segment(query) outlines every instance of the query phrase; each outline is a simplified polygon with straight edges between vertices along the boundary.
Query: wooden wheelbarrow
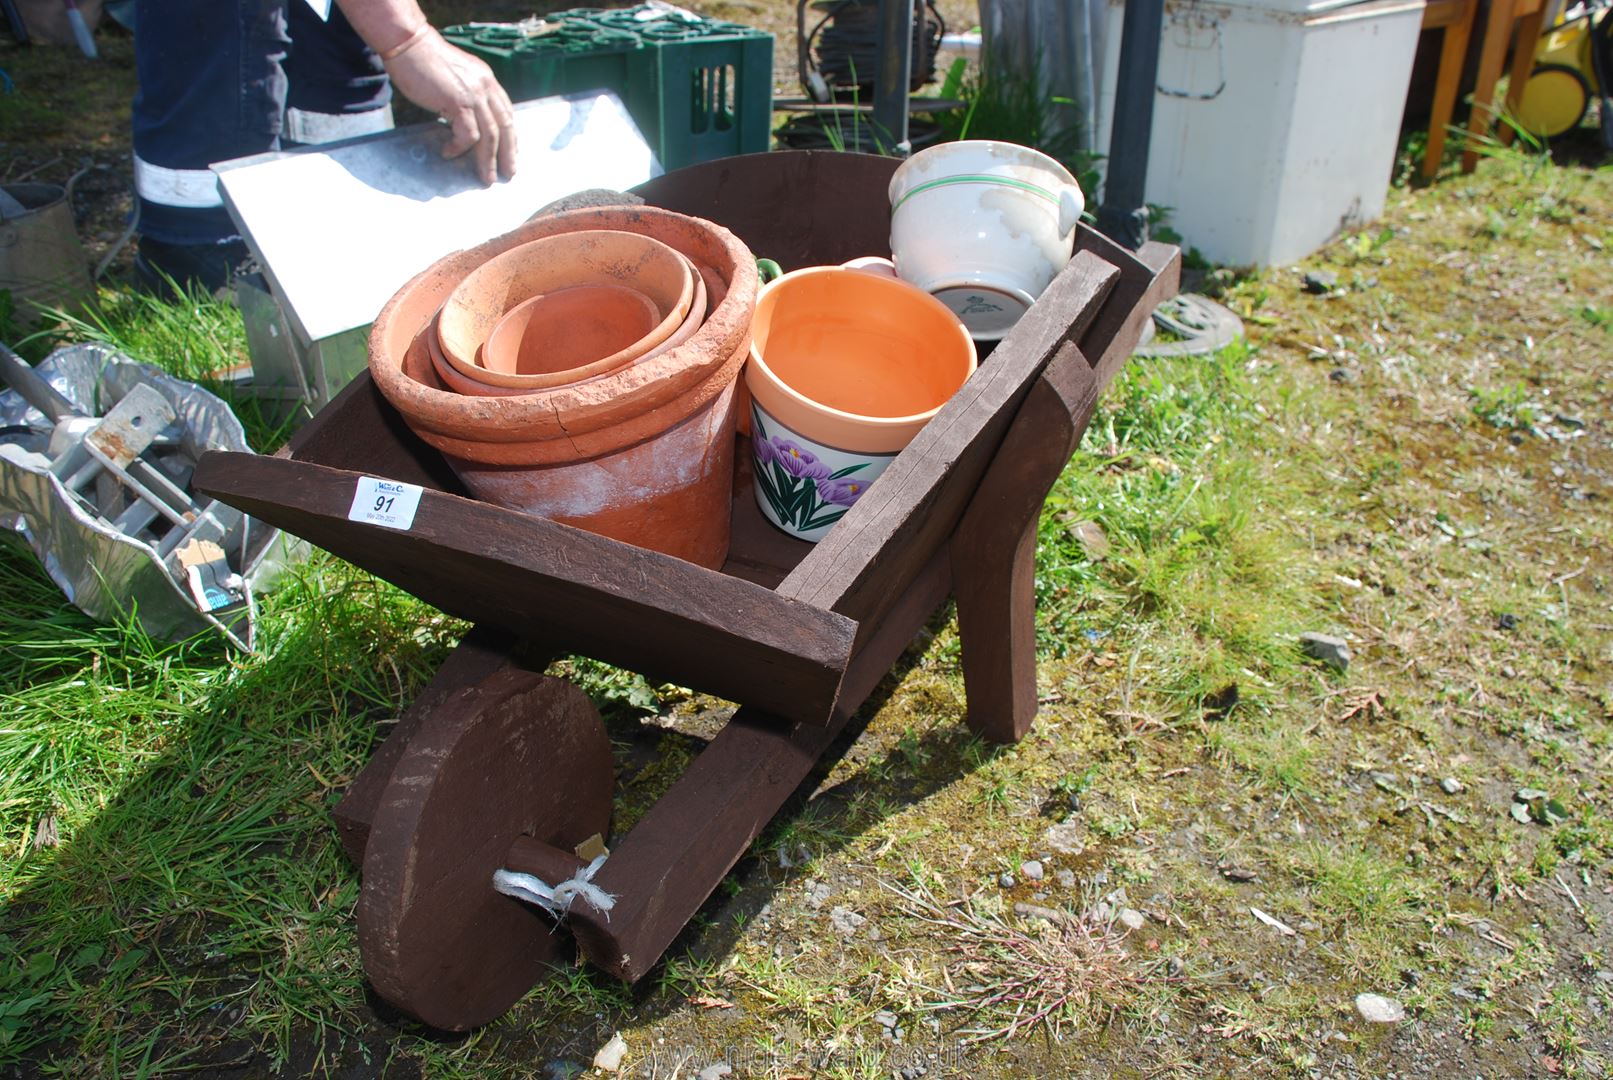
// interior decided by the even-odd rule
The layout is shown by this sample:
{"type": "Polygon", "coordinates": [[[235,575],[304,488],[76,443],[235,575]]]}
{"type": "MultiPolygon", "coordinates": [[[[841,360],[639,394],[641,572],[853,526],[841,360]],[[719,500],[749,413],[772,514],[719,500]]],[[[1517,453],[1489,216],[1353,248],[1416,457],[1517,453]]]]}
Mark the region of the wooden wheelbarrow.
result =
{"type": "MultiPolygon", "coordinates": [[[[342,841],[364,877],[357,915],[365,970],[382,997],[431,1026],[462,1031],[496,1018],[543,977],[562,946],[558,916],[589,961],[631,982],[643,977],[812,768],[936,609],[955,594],[970,727],[986,739],[1011,743],[1026,734],[1036,711],[1033,572],[1038,511],[1082,435],[1100,391],[1129,354],[1153,308],[1176,292],[1177,250],[1153,245],[1135,256],[1082,227],[1071,263],[970,379],[820,544],[799,543],[765,523],[753,500],[747,447],[737,454],[731,554],[720,572],[467,498],[439,455],[413,436],[364,373],[275,457],[216,452],[201,459],[194,485],[266,522],[314,542],[474,625],[355,781],[335,812],[342,841]],[[563,653],[579,653],[739,702],[742,707],[659,801],[598,861],[586,863],[573,850],[594,835],[608,836],[614,775],[602,719],[580,689],[541,672],[563,653]],[[365,477],[423,488],[408,528],[387,528],[348,517],[365,477]],[[524,881],[527,904],[493,886],[524,881]]],[[[886,192],[895,159],[793,151],[729,159],[673,172],[637,189],[649,203],[717,221],[789,269],[889,251],[886,192]]]]}

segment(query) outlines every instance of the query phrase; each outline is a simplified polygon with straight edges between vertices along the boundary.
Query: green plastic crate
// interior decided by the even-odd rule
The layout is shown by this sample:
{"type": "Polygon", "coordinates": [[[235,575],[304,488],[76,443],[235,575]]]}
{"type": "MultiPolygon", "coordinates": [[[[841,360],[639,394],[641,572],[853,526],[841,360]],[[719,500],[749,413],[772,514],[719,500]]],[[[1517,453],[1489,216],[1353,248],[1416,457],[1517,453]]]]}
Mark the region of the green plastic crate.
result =
{"type": "Polygon", "coordinates": [[[601,89],[616,91],[664,168],[671,169],[716,158],[767,150],[770,138],[773,35],[741,25],[705,19],[690,23],[664,18],[642,23],[633,17],[639,9],[575,9],[548,16],[549,32],[527,37],[513,27],[453,27],[444,32],[453,43],[483,58],[513,99],[521,100],[601,89]]]}

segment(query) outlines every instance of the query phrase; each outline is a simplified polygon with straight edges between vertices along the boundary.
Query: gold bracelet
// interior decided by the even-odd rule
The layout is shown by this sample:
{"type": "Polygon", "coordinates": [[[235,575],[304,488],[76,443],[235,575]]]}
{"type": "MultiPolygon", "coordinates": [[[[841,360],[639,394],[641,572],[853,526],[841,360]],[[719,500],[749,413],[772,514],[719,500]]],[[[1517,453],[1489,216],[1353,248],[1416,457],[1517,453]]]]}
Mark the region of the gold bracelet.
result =
{"type": "Polygon", "coordinates": [[[389,49],[378,54],[383,63],[389,62],[397,58],[420,42],[431,30],[430,22],[424,22],[399,43],[389,49]]]}

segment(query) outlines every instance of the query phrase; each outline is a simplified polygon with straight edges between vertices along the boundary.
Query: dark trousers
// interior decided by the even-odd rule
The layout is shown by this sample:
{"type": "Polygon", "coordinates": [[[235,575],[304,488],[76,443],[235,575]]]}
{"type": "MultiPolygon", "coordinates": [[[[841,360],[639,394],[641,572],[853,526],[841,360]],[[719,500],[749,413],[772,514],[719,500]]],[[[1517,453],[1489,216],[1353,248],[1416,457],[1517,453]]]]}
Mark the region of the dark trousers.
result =
{"type": "Polygon", "coordinates": [[[136,22],[136,65],[139,85],[133,105],[133,141],[141,234],[170,244],[221,244],[236,235],[208,167],[213,163],[281,148],[283,142],[321,142],[389,127],[391,88],[377,56],[367,48],[333,4],[328,23],[319,19],[306,0],[138,0],[136,22]]]}

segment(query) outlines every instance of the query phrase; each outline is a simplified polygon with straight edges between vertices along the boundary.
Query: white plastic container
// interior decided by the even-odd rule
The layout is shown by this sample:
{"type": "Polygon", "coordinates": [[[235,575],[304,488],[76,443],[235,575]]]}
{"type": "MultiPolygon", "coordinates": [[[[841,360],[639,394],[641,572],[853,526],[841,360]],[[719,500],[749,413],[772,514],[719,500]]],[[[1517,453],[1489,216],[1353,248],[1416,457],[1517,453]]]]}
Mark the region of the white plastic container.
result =
{"type": "MultiPolygon", "coordinates": [[[[1245,0],[1232,4],[1167,1],[1145,196],[1148,203],[1169,208],[1169,224],[1213,262],[1236,266],[1286,264],[1313,252],[1341,231],[1377,218],[1385,204],[1425,0],[1245,0]]],[[[1120,46],[1123,0],[1108,6],[1098,107],[1100,151],[1109,148],[1120,46]]]]}

